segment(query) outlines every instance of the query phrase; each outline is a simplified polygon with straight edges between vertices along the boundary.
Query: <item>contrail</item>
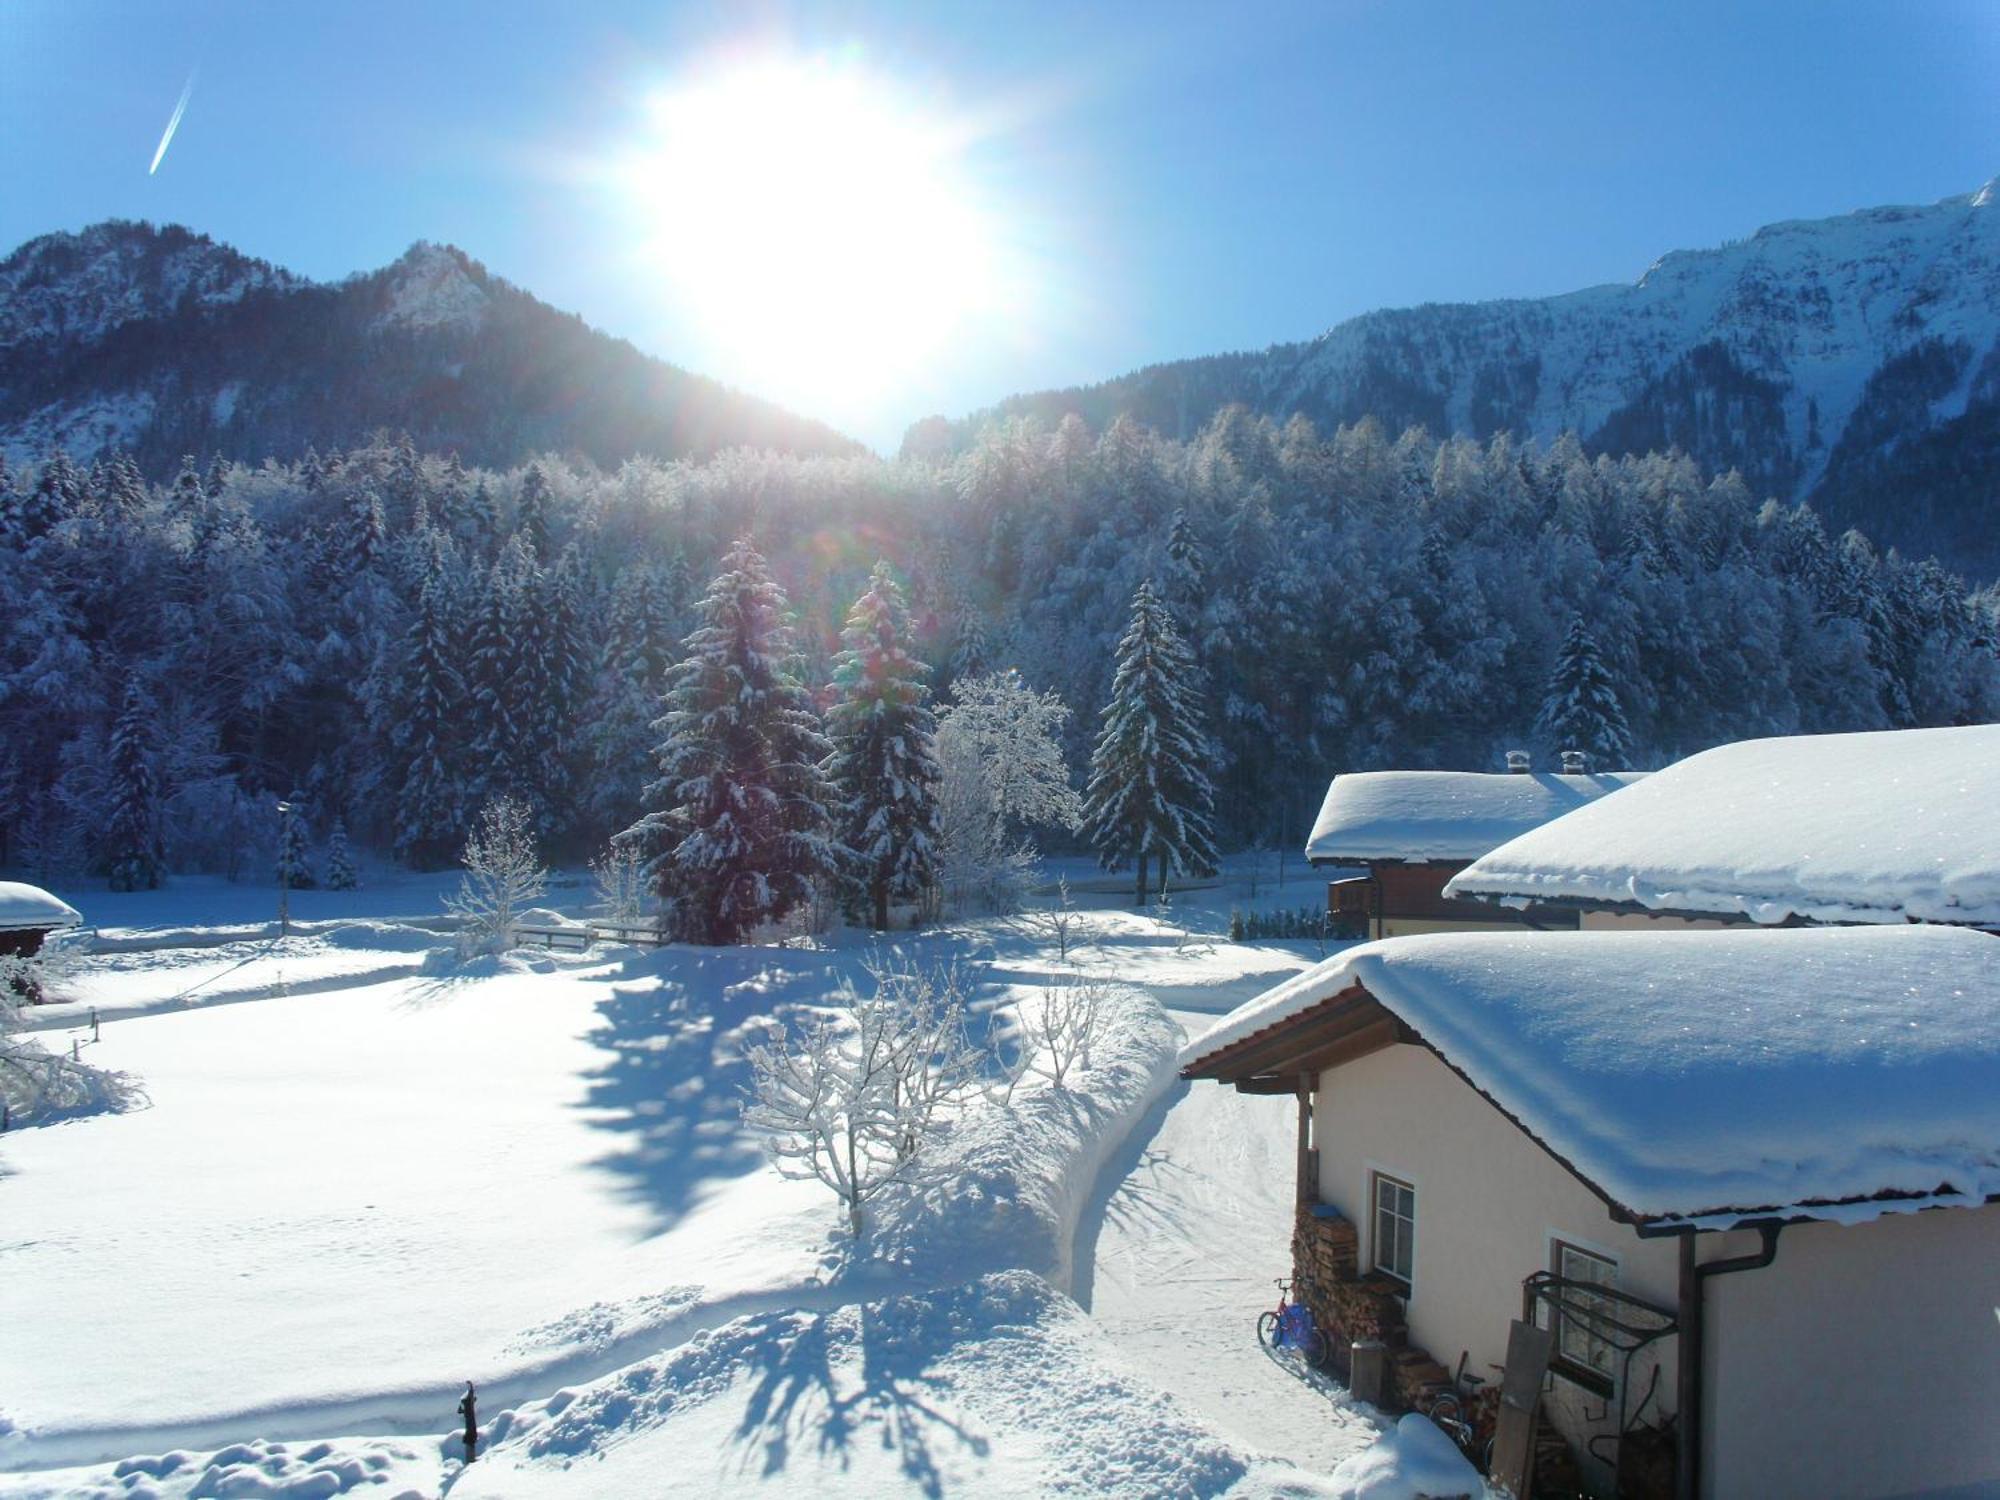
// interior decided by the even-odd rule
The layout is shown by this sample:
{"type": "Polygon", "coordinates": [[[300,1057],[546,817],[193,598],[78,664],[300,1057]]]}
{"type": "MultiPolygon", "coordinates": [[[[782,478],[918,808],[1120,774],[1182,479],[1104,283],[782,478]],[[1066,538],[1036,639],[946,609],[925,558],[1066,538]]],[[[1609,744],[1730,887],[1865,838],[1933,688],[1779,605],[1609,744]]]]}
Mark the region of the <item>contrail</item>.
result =
{"type": "Polygon", "coordinates": [[[155,174],[175,134],[190,101],[195,81],[195,76],[192,72],[169,119],[149,167],[149,175],[155,174]]]}

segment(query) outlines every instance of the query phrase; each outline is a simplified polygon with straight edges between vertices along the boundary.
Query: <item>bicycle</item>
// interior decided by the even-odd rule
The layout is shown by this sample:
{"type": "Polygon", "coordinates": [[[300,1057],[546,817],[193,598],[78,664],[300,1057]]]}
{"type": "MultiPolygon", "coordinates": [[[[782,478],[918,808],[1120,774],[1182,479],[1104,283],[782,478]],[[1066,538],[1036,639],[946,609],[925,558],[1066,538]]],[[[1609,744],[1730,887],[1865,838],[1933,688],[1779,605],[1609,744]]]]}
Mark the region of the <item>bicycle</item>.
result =
{"type": "Polygon", "coordinates": [[[1466,1372],[1469,1351],[1462,1351],[1450,1385],[1434,1388],[1416,1400],[1415,1409],[1450,1437],[1465,1455],[1485,1474],[1490,1468],[1495,1432],[1495,1416],[1490,1404],[1481,1400],[1485,1378],[1466,1372]]]}
{"type": "Polygon", "coordinates": [[[1331,1363],[1333,1348],[1331,1340],[1319,1329],[1309,1307],[1303,1299],[1294,1300],[1291,1295],[1295,1279],[1277,1278],[1273,1281],[1279,1290],[1279,1299],[1276,1309],[1261,1313],[1257,1321],[1257,1334],[1260,1344],[1269,1349],[1296,1348],[1311,1368],[1325,1370],[1331,1363]]]}

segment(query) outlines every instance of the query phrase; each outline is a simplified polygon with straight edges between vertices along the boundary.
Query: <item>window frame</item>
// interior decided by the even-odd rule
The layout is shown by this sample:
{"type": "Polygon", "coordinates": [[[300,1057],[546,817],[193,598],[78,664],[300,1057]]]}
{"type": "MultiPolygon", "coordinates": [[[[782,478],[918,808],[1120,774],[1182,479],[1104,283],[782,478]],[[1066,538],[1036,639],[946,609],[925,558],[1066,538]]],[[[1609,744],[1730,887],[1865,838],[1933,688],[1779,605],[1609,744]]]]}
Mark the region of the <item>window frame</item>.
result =
{"type": "Polygon", "coordinates": [[[1418,1196],[1418,1185],[1414,1177],[1369,1163],[1368,1168],[1369,1222],[1369,1272],[1380,1275],[1399,1285],[1406,1300],[1414,1293],[1415,1247],[1418,1196]],[[1409,1270],[1407,1275],[1383,1263],[1383,1243],[1382,1224],[1385,1211],[1381,1201],[1381,1190],[1385,1183],[1400,1189],[1408,1196],[1408,1215],[1388,1210],[1391,1217],[1405,1226],[1405,1246],[1409,1270]]]}
{"type": "MultiPolygon", "coordinates": [[[[1617,1390],[1616,1347],[1566,1319],[1558,1305],[1549,1305],[1549,1324],[1552,1337],[1550,1371],[1602,1399],[1611,1399],[1617,1390]],[[1604,1349],[1613,1368],[1604,1370],[1564,1349],[1564,1336],[1573,1330],[1584,1340],[1593,1340],[1604,1349]]],[[[1617,1293],[1622,1273],[1622,1260],[1616,1253],[1571,1235],[1553,1231],[1548,1234],[1550,1274],[1565,1279],[1564,1252],[1600,1263],[1609,1268],[1610,1279],[1597,1283],[1617,1293]]]]}

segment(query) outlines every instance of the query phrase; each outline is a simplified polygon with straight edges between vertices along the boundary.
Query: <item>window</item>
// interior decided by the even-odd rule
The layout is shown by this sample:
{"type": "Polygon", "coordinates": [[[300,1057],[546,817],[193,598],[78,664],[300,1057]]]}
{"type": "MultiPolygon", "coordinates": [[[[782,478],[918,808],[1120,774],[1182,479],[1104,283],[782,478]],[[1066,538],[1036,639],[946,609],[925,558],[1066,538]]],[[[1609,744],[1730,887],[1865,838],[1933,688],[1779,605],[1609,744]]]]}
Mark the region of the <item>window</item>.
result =
{"type": "Polygon", "coordinates": [[[1372,1268],[1399,1281],[1407,1288],[1412,1284],[1415,1205],[1415,1188],[1410,1184],[1380,1172],[1373,1175],[1374,1227],[1372,1250],[1372,1268]]]}
{"type": "Polygon", "coordinates": [[[1596,1285],[1614,1291],[1617,1283],[1616,1261],[1557,1238],[1552,1243],[1552,1269],[1565,1283],[1559,1290],[1555,1315],[1556,1344],[1554,1365],[1558,1372],[1600,1394],[1611,1394],[1617,1351],[1600,1319],[1616,1318],[1619,1307],[1608,1297],[1595,1295],[1588,1289],[1596,1285]]]}

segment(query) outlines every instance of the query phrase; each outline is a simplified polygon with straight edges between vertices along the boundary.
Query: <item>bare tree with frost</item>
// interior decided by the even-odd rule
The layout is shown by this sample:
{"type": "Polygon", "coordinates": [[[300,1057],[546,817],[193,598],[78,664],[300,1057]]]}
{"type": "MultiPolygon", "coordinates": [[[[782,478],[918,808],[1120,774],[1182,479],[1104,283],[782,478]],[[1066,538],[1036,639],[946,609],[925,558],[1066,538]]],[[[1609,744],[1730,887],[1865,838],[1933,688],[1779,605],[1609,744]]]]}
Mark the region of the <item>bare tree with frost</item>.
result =
{"type": "Polygon", "coordinates": [[[779,1032],[747,1051],[752,1077],[743,1111],[744,1124],[762,1137],[767,1156],[782,1176],[819,1181],[833,1191],[845,1209],[851,1234],[858,1242],[867,1230],[866,1206],[892,1184],[923,1184],[943,1169],[933,1148],[955,1107],[975,1086],[982,1060],[966,1031],[964,984],[953,970],[941,974],[878,966],[871,969],[878,987],[872,996],[850,996],[839,1009],[816,1013],[794,1030],[779,1032]]]}
{"type": "Polygon", "coordinates": [[[507,946],[517,914],[544,891],[548,873],[538,857],[527,805],[517,799],[502,797],[486,803],[466,844],[462,862],[466,871],[457,894],[445,897],[446,910],[461,919],[459,949],[466,956],[507,946]]]}

